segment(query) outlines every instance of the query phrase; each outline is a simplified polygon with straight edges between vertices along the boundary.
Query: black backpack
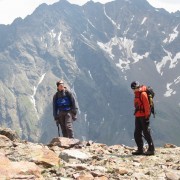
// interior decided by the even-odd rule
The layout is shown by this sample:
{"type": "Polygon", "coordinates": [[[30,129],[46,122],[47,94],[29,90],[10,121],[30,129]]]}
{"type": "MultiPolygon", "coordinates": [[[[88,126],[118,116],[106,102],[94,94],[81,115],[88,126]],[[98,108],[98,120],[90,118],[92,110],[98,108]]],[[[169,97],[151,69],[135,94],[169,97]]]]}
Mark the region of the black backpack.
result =
{"type": "Polygon", "coordinates": [[[148,86],[146,92],[148,96],[149,104],[150,104],[151,112],[152,113],[154,118],[155,118],[155,114],[154,103],[153,99],[155,95],[155,93],[152,87],[148,86]]]}

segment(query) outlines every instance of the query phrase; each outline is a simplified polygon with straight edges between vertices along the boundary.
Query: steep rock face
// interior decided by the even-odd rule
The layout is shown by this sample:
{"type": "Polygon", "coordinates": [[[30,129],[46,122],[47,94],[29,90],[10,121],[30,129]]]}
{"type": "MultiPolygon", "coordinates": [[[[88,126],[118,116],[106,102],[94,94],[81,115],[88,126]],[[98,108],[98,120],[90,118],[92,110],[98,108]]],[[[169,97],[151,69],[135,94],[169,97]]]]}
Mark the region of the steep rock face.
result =
{"type": "Polygon", "coordinates": [[[95,3],[91,1],[81,7],[63,0],[50,6],[43,4],[36,9],[33,14],[24,19],[17,19],[9,26],[0,25],[0,106],[0,120],[1,126],[14,128],[22,138],[34,141],[48,142],[52,137],[56,135],[56,127],[52,115],[52,97],[56,90],[55,82],[62,77],[74,93],[77,99],[80,112],[79,113],[78,120],[75,124],[75,135],[81,139],[91,139],[110,144],[119,143],[132,144],[134,120],[133,115],[133,95],[130,89],[130,85],[131,81],[136,80],[152,86],[156,92],[155,103],[157,113],[155,121],[152,119],[153,134],[156,144],[160,144],[165,140],[180,144],[179,137],[180,122],[179,81],[180,83],[179,68],[180,50],[178,45],[180,41],[179,30],[180,19],[178,13],[170,14],[164,10],[151,7],[145,0],[132,1],[118,0],[105,4],[95,3]]]}

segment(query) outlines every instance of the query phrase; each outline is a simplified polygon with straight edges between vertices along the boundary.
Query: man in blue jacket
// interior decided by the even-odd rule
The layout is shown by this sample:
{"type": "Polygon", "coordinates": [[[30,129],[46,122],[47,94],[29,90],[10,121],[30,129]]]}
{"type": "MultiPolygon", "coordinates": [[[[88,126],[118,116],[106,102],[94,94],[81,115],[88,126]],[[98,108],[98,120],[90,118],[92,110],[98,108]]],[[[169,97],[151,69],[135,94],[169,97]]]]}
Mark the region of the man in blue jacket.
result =
{"type": "Polygon", "coordinates": [[[53,99],[53,115],[57,125],[59,125],[60,124],[63,136],[64,137],[70,138],[74,138],[73,126],[72,122],[76,119],[77,109],[78,111],[75,99],[71,92],[67,90],[68,89],[64,87],[64,82],[61,80],[56,83],[57,87],[57,91],[54,96],[53,99]]]}

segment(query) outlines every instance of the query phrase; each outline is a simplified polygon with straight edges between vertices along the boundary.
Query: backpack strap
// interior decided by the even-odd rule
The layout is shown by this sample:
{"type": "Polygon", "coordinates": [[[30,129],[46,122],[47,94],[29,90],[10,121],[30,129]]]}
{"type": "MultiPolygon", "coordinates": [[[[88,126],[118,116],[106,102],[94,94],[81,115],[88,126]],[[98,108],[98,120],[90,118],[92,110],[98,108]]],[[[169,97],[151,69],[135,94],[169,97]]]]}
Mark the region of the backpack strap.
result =
{"type": "MultiPolygon", "coordinates": [[[[144,92],[147,94],[148,99],[150,107],[150,116],[152,112],[154,119],[155,117],[154,103],[153,101],[154,93],[153,95],[149,94],[147,93],[149,92],[143,91],[144,92]]],[[[139,98],[141,102],[142,102],[141,96],[142,92],[140,92],[140,94],[139,98]]],[[[143,110],[144,112],[144,107],[143,110]]],[[[144,103],[142,103],[142,104],[143,104],[144,103]]]]}
{"type": "MultiPolygon", "coordinates": [[[[70,99],[70,93],[66,88],[65,90],[64,93],[65,91],[65,96],[68,96],[70,99]]],[[[58,97],[58,92],[57,90],[55,97],[56,95],[56,100],[58,97]]]]}
{"type": "Polygon", "coordinates": [[[139,92],[138,95],[137,95],[134,97],[139,99],[141,104],[140,105],[136,105],[138,106],[135,108],[135,113],[139,111],[142,112],[144,112],[144,108],[142,99],[141,95],[142,97],[142,92],[139,92]]]}

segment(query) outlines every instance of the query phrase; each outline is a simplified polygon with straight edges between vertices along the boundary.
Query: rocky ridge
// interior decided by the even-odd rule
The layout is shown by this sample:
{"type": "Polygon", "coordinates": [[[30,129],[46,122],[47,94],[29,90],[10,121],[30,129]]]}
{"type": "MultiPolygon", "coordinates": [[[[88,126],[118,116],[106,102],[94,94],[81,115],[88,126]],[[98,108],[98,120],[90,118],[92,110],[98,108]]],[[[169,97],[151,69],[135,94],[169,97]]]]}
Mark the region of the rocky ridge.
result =
{"type": "Polygon", "coordinates": [[[69,180],[73,179],[82,180],[100,180],[123,179],[156,179],[180,180],[180,148],[172,144],[165,144],[164,147],[160,147],[156,148],[156,154],[153,156],[132,156],[131,152],[136,149],[123,145],[116,145],[108,146],[105,144],[96,143],[92,141],[85,141],[81,142],[77,139],[71,139],[60,137],[54,138],[48,145],[38,144],[20,140],[17,136],[15,132],[9,129],[0,129],[0,156],[1,160],[0,167],[0,179],[36,179],[40,180],[44,179],[63,180],[69,180]]]}
{"type": "Polygon", "coordinates": [[[170,142],[180,146],[180,123],[179,119],[180,115],[180,76],[179,72],[180,66],[180,18],[177,13],[169,13],[162,9],[157,9],[153,7],[145,0],[118,0],[103,4],[90,1],[82,6],[70,4],[67,0],[62,0],[51,5],[42,4],[30,15],[23,19],[16,19],[10,26],[0,25],[0,127],[7,127],[15,130],[22,139],[35,142],[48,143],[52,138],[56,136],[57,131],[52,114],[52,98],[56,91],[56,81],[62,78],[67,84],[76,97],[78,103],[79,111],[77,120],[74,124],[76,137],[81,140],[92,140],[110,145],[117,144],[125,144],[129,146],[134,146],[134,142],[132,139],[133,126],[134,122],[133,93],[129,86],[132,81],[137,80],[142,84],[152,86],[156,94],[154,98],[156,114],[156,119],[151,121],[151,124],[156,145],[162,146],[164,142],[170,142]],[[101,133],[98,131],[102,129],[101,133]]]}

